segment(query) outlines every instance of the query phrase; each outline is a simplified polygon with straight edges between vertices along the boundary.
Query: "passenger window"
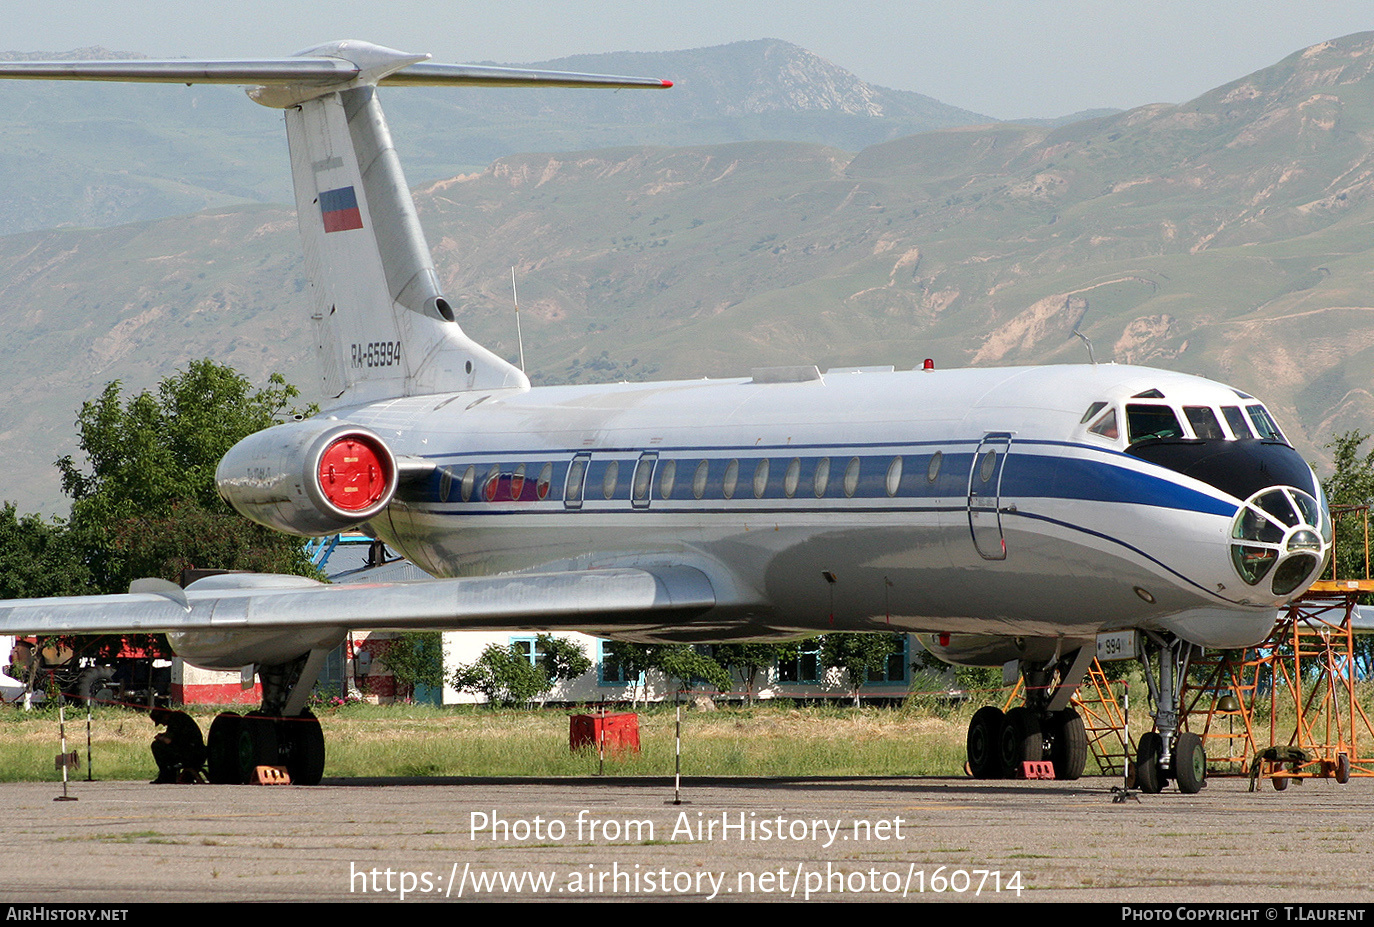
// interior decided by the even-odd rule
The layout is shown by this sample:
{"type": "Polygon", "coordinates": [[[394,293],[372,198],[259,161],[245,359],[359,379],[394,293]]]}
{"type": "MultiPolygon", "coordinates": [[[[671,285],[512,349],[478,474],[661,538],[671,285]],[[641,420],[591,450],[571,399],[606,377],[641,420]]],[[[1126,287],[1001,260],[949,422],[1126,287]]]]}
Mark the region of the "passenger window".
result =
{"type": "Polygon", "coordinates": [[[1240,439],[1248,439],[1254,437],[1242,411],[1238,406],[1221,407],[1223,414],[1235,438],[1240,439]]]}
{"type": "Polygon", "coordinates": [[[822,498],[826,493],[828,486],[828,480],[830,468],[830,462],[828,457],[823,457],[818,460],[814,478],[814,493],[817,498],[822,498]]]}
{"type": "Polygon", "coordinates": [[[1209,407],[1184,406],[1184,410],[1195,435],[1198,439],[1221,440],[1225,437],[1214,411],[1209,407]]]}
{"type": "Polygon", "coordinates": [[[903,466],[903,460],[901,456],[894,457],[888,469],[886,479],[886,489],[888,497],[895,497],[899,490],[901,481],[903,466]]]}
{"type": "Polygon", "coordinates": [[[471,500],[475,486],[475,468],[472,464],[466,468],[461,480],[461,498],[463,502],[468,502],[471,500]]]}
{"type": "Polygon", "coordinates": [[[696,469],[693,480],[693,493],[695,498],[699,500],[703,498],[707,485],[709,473],[709,462],[706,460],[701,460],[696,469]]]}
{"type": "Polygon", "coordinates": [[[732,499],[738,483],[739,465],[738,459],[731,459],[726,469],[723,481],[722,491],[725,499],[732,499]]]}
{"type": "Polygon", "coordinates": [[[632,501],[639,503],[647,503],[652,485],[652,470],[657,457],[649,455],[644,455],[638,460],[632,479],[632,501]]]}
{"type": "Polygon", "coordinates": [[[580,506],[583,496],[583,489],[588,461],[586,457],[579,456],[574,458],[569,467],[565,492],[565,499],[568,505],[580,506]]]}
{"type": "Polygon", "coordinates": [[[1128,442],[1134,444],[1145,440],[1179,438],[1183,436],[1183,431],[1172,408],[1160,405],[1144,405],[1132,404],[1127,406],[1128,442]]]}
{"type": "Polygon", "coordinates": [[[793,498],[798,487],[800,474],[800,462],[799,458],[793,458],[789,464],[784,477],[784,491],[787,498],[793,498]]]}
{"type": "Polygon", "coordinates": [[[493,465],[488,472],[484,481],[483,496],[487,502],[491,502],[495,501],[498,489],[500,473],[499,469],[499,465],[493,465]]]}
{"type": "Polygon", "coordinates": [[[854,456],[847,466],[844,478],[844,490],[846,497],[852,497],[856,491],[858,486],[860,474],[860,458],[854,456]]]}
{"type": "Polygon", "coordinates": [[[765,458],[759,461],[756,467],[753,479],[753,492],[756,498],[762,498],[766,490],[769,474],[769,460],[765,458]]]}
{"type": "Polygon", "coordinates": [[[614,497],[618,480],[618,461],[612,460],[607,465],[603,478],[603,495],[606,500],[610,500],[614,497]]]}
{"type": "Polygon", "coordinates": [[[979,472],[980,481],[985,484],[989,482],[995,473],[997,454],[996,449],[990,449],[984,453],[979,472]]]}
{"type": "Polygon", "coordinates": [[[659,487],[660,497],[665,500],[671,498],[675,480],[676,462],[670,459],[662,462],[659,487]]]}
{"type": "Polygon", "coordinates": [[[934,483],[938,477],[940,471],[942,460],[942,451],[936,451],[933,455],[928,466],[927,473],[927,479],[929,483],[934,483]]]}
{"type": "Polygon", "coordinates": [[[550,487],[553,470],[552,463],[545,463],[540,472],[536,485],[536,492],[537,498],[541,501],[547,498],[550,487]]]}

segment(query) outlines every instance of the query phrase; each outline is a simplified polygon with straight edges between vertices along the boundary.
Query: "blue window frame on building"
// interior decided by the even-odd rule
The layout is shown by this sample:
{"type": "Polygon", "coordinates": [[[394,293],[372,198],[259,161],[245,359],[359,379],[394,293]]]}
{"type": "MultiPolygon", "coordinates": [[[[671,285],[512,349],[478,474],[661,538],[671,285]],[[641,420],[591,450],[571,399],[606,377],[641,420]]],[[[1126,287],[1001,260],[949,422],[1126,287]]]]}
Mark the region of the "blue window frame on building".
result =
{"type": "Polygon", "coordinates": [[[629,685],[637,681],[626,670],[607,650],[608,641],[598,640],[597,664],[598,668],[598,684],[605,686],[629,685]]]}
{"type": "Polygon", "coordinates": [[[800,641],[798,655],[792,660],[778,660],[778,677],[779,684],[814,684],[822,681],[823,673],[820,663],[820,649],[818,640],[800,641]]]}
{"type": "Polygon", "coordinates": [[[866,685],[891,685],[906,684],[910,683],[909,634],[895,634],[894,638],[898,644],[898,648],[888,657],[885,667],[879,670],[869,670],[866,685]]]}

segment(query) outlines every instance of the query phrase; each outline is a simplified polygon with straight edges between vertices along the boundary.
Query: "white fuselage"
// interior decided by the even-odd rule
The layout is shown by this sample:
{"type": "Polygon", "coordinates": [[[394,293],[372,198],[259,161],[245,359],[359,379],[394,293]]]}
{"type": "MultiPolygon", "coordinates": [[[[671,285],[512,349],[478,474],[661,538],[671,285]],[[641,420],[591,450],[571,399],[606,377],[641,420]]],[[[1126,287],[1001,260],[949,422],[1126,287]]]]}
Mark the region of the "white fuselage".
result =
{"type": "Polygon", "coordinates": [[[689,626],[639,630],[641,639],[707,640],[843,630],[915,630],[1083,638],[1103,629],[1141,627],[1172,631],[1205,646],[1238,646],[1262,639],[1285,597],[1240,580],[1230,552],[1232,524],[1243,501],[1211,485],[1127,454],[1125,438],[1091,433],[1084,413],[1093,402],[1119,408],[1131,397],[1154,389],[1174,403],[1223,406],[1240,395],[1219,383],[1157,370],[1106,365],[906,372],[834,372],[802,382],[702,381],[476,392],[404,398],[333,412],[341,420],[371,428],[398,454],[438,465],[428,479],[405,487],[370,528],[428,570],[442,577],[621,566],[691,565],[705,573],[717,589],[718,607],[689,626]]]}

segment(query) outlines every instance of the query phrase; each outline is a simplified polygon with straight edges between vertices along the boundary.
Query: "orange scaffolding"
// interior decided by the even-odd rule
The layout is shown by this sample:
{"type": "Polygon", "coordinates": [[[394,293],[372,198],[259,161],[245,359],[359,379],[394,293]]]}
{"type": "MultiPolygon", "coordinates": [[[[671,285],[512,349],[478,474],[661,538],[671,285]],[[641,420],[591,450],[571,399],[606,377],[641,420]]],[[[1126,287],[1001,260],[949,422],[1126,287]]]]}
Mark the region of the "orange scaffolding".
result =
{"type": "Polygon", "coordinates": [[[1329,576],[1317,581],[1304,596],[1287,607],[1267,641],[1253,648],[1194,659],[1185,684],[1182,701],[1185,726],[1204,735],[1210,774],[1269,778],[1276,789],[1285,789],[1291,779],[1329,777],[1343,783],[1356,776],[1374,775],[1374,727],[1358,696],[1354,618],[1360,597],[1374,592],[1374,580],[1370,580],[1369,505],[1332,510],[1335,522],[1363,548],[1363,557],[1348,557],[1347,571],[1355,576],[1339,577],[1335,542],[1329,576]]]}

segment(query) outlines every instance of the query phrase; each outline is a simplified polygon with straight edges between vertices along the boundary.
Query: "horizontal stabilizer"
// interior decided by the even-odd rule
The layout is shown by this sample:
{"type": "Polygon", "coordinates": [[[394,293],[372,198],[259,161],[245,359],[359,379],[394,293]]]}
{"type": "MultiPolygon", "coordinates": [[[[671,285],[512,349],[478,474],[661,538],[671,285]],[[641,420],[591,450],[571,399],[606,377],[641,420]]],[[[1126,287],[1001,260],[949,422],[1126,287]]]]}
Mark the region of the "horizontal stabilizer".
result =
{"type": "Polygon", "coordinates": [[[0,62],[0,79],[93,80],[127,82],[242,85],[263,88],[251,95],[266,106],[287,107],[325,93],[360,85],[588,88],[668,88],[673,82],[660,79],[428,62],[428,54],[411,54],[359,41],[344,41],[318,46],[284,58],[215,60],[166,59],[0,62]]]}

